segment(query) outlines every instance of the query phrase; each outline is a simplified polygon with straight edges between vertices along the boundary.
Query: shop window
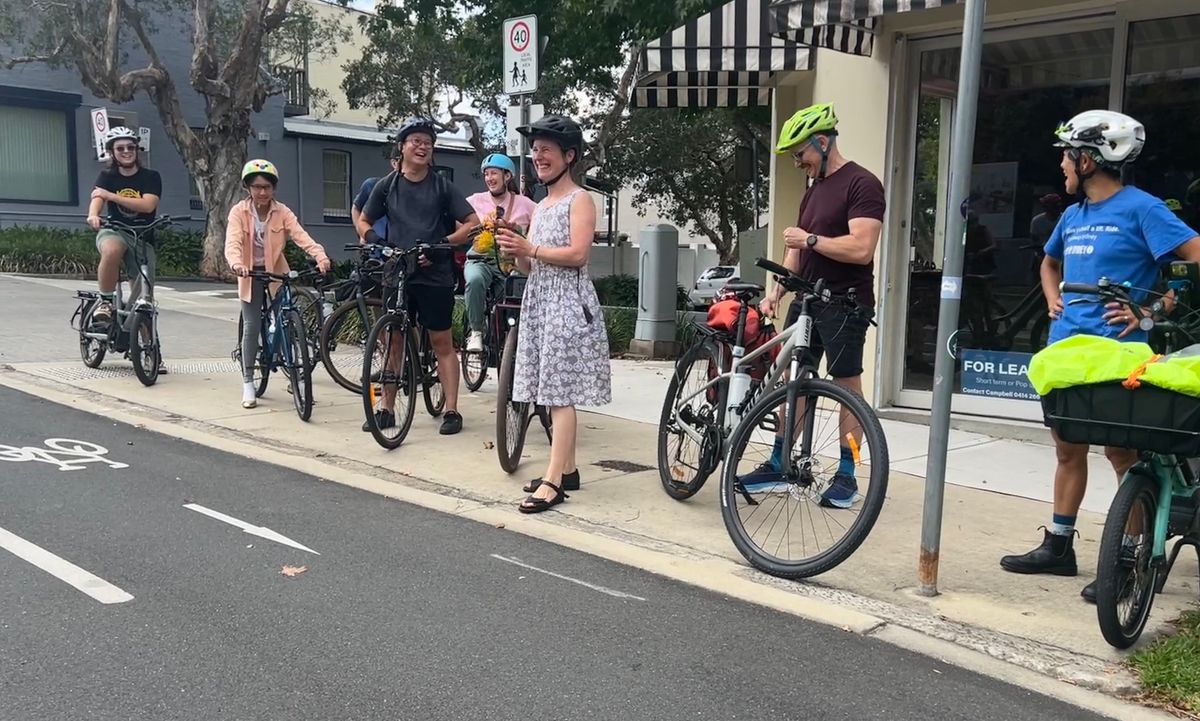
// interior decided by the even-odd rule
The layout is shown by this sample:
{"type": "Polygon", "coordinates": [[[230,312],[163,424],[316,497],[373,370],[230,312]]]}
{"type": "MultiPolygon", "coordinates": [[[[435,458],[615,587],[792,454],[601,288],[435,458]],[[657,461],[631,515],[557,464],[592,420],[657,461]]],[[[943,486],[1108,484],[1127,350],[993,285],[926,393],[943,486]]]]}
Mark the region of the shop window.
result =
{"type": "Polygon", "coordinates": [[[1134,23],[1130,24],[1123,111],[1145,124],[1147,137],[1145,149],[1134,165],[1130,182],[1165,200],[1177,200],[1180,207],[1176,212],[1193,228],[1200,227],[1200,85],[1200,14],[1134,23]]]}
{"type": "Polygon", "coordinates": [[[45,203],[70,204],[74,202],[74,182],[70,154],[73,149],[68,129],[71,125],[66,111],[0,104],[0,184],[0,200],[45,203]]]}
{"type": "MultiPolygon", "coordinates": [[[[1020,373],[974,372],[982,368],[1020,369],[1030,354],[1044,346],[1048,327],[1046,304],[1039,285],[1040,249],[1058,216],[1051,194],[1065,201],[1059,154],[1052,147],[1054,129],[1062,121],[1083,110],[1108,107],[1114,42],[1111,27],[1050,34],[1033,34],[1018,39],[984,43],[963,274],[959,329],[953,341],[957,359],[956,392],[1010,399],[1032,399],[1032,390],[1020,373]]],[[[912,204],[908,224],[910,255],[903,389],[928,391],[932,386],[944,247],[944,224],[950,208],[944,191],[950,160],[950,138],[956,102],[960,48],[929,49],[920,53],[912,204]]]]}

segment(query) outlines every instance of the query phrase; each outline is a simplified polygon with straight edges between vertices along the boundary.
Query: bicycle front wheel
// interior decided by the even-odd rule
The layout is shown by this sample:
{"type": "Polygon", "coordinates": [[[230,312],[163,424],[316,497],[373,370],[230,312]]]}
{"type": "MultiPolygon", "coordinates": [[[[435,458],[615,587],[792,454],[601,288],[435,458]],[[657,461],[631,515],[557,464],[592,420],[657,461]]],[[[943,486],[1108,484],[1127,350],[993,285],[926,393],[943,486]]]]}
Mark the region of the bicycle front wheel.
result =
{"type": "Polygon", "coordinates": [[[517,328],[513,328],[507,334],[499,371],[496,418],[497,430],[496,448],[501,466],[506,473],[514,473],[520,465],[520,460],[528,428],[531,409],[529,403],[512,401],[511,396],[515,372],[517,337],[517,328]]]}
{"type": "Polygon", "coordinates": [[[310,349],[309,358],[309,372],[315,369],[316,364],[322,360],[324,355],[320,343],[320,334],[322,326],[321,310],[322,296],[315,288],[296,286],[292,289],[292,300],[294,308],[298,311],[303,321],[303,326],[305,330],[305,340],[310,349]]]}
{"type": "Polygon", "coordinates": [[[733,543],[751,565],[774,576],[795,579],[823,574],[847,560],[868,536],[883,506],[888,482],[888,452],[883,429],[875,413],[860,395],[829,380],[801,378],[767,394],[751,408],[732,434],[721,479],[722,516],[733,543]],[[785,433],[777,456],[775,452],[775,431],[784,425],[789,405],[797,422],[793,433],[785,433]],[[791,469],[785,475],[773,459],[787,453],[791,469]]]}
{"type": "Polygon", "coordinates": [[[1127,473],[1119,487],[1110,507],[1102,534],[1097,565],[1096,592],[1097,617],[1104,638],[1112,646],[1122,649],[1132,646],[1139,638],[1147,622],[1154,599],[1160,567],[1153,559],[1153,542],[1159,484],[1142,470],[1134,469],[1127,473]]]}
{"type": "Polygon", "coordinates": [[[361,373],[368,336],[373,325],[383,315],[382,302],[378,299],[364,299],[364,306],[360,306],[357,298],[347,301],[336,308],[322,326],[320,333],[321,361],[332,379],[340,386],[352,393],[362,394],[361,373]]]}
{"type": "Polygon", "coordinates": [[[658,431],[658,467],[661,484],[668,495],[677,500],[684,500],[698,493],[719,462],[722,442],[721,426],[723,415],[721,410],[728,385],[722,382],[701,392],[701,388],[719,374],[721,368],[717,354],[718,348],[708,341],[702,341],[688,349],[678,360],[664,400],[658,431]]]}
{"type": "Polygon", "coordinates": [[[391,451],[402,444],[411,426],[414,414],[417,389],[417,360],[415,351],[412,347],[408,324],[397,315],[385,315],[376,322],[369,335],[362,363],[361,387],[367,429],[379,445],[391,451]]]}
{"type": "MultiPolygon", "coordinates": [[[[467,350],[467,343],[465,336],[460,353],[460,361],[464,382],[469,392],[475,392],[482,386],[487,377],[491,355],[492,339],[492,333],[490,327],[484,333],[484,344],[482,352],[471,352],[467,350]]],[[[465,334],[466,337],[470,335],[469,328],[465,334]]]]}
{"type": "Polygon", "coordinates": [[[313,366],[309,352],[310,348],[306,338],[305,323],[302,314],[293,309],[287,315],[284,327],[289,356],[286,360],[285,368],[291,384],[293,404],[300,419],[304,421],[310,420],[313,403],[312,374],[313,366]]]}
{"type": "Polygon", "coordinates": [[[417,358],[423,397],[425,406],[428,413],[435,418],[441,415],[444,409],[446,400],[445,391],[440,379],[437,359],[432,347],[428,332],[422,329],[420,333],[420,340],[417,358]]]}
{"type": "Polygon", "coordinates": [[[149,312],[136,312],[133,325],[130,334],[130,347],[129,354],[133,364],[136,377],[145,386],[153,386],[158,379],[160,363],[160,349],[154,330],[154,320],[149,312]]]}

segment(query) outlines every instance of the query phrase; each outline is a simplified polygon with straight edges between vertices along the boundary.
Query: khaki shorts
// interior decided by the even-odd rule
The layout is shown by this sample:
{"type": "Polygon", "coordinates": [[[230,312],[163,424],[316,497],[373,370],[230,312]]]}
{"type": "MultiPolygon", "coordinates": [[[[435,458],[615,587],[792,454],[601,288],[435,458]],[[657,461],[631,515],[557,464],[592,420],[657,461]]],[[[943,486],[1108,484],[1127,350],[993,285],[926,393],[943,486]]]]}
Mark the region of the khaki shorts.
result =
{"type": "MultiPolygon", "coordinates": [[[[120,243],[124,248],[124,263],[125,271],[131,285],[131,298],[135,298],[140,294],[141,276],[139,258],[146,263],[146,272],[151,288],[154,284],[156,279],[155,267],[156,263],[156,252],[154,246],[143,242],[136,241],[131,234],[109,228],[98,230],[95,241],[98,252],[105,241],[114,240],[120,243]]],[[[152,290],[147,295],[148,299],[153,297],[152,290]]]]}

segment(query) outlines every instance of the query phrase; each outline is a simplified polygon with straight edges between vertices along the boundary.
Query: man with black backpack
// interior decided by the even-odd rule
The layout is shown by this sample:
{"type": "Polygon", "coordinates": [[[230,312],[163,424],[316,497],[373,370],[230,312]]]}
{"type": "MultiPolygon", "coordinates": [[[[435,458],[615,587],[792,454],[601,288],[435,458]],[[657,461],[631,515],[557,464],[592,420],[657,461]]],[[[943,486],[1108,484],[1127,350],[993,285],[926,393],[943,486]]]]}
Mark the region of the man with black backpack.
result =
{"type": "MultiPolygon", "coordinates": [[[[367,243],[385,243],[403,249],[410,249],[420,244],[463,246],[469,241],[469,232],[480,222],[464,195],[449,181],[431,169],[437,132],[432,120],[417,118],[406,123],[397,134],[397,146],[401,156],[399,169],[377,182],[356,223],[356,231],[367,243]],[[387,220],[387,239],[380,238],[372,225],[385,216],[387,220]]],[[[453,253],[446,252],[421,256],[419,270],[406,282],[407,306],[413,320],[427,330],[438,362],[438,373],[446,398],[441,435],[457,434],[462,429],[462,417],[458,410],[459,365],[451,331],[454,302],[455,275],[453,253]]],[[[396,422],[391,411],[378,410],[376,420],[381,428],[391,427],[396,422]]],[[[396,387],[385,388],[384,408],[393,407],[396,387]]]]}

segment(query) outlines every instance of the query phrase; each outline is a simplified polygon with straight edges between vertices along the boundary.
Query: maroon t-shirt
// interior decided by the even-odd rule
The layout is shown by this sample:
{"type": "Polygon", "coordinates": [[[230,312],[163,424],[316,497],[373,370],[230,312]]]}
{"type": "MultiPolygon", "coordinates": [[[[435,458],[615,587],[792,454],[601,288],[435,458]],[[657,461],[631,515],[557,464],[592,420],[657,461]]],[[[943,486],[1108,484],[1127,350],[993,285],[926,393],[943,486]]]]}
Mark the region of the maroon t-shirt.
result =
{"type": "MultiPolygon", "coordinates": [[[[849,234],[849,220],[856,218],[871,218],[883,222],[885,207],[885,196],[882,184],[870,171],[851,161],[812,186],[806,193],[800,207],[798,227],[824,238],[845,236],[849,234]]],[[[821,254],[821,240],[814,248],[806,248],[801,255],[800,276],[812,282],[823,277],[831,291],[841,294],[854,287],[860,304],[874,309],[874,260],[865,265],[840,262],[821,254]]]]}

